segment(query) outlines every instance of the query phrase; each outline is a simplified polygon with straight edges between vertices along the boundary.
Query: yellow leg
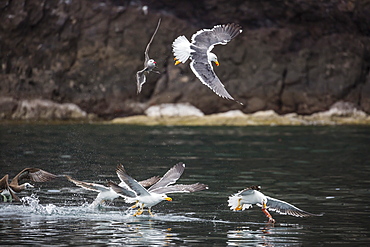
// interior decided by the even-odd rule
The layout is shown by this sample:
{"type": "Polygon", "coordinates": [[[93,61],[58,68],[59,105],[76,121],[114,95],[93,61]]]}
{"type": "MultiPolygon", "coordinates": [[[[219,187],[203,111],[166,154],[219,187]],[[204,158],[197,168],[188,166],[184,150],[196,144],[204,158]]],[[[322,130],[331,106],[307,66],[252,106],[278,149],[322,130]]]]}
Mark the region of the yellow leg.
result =
{"type": "Polygon", "coordinates": [[[138,212],[135,212],[133,216],[137,216],[142,214],[143,213],[143,209],[140,208],[136,211],[138,212]]]}
{"type": "Polygon", "coordinates": [[[175,63],[175,65],[177,65],[181,63],[178,59],[175,63]]]}
{"type": "Polygon", "coordinates": [[[134,208],[138,207],[138,201],[136,201],[136,203],[132,206],[129,208],[136,209],[134,208]]]}
{"type": "Polygon", "coordinates": [[[275,223],[275,221],[272,217],[270,213],[267,211],[267,207],[265,201],[262,206],[262,210],[263,212],[266,216],[267,218],[268,216],[269,220],[268,222],[271,223],[275,223]]]}
{"type": "Polygon", "coordinates": [[[149,207],[148,211],[151,216],[154,217],[154,214],[152,213],[150,208],[149,207]]]}
{"type": "Polygon", "coordinates": [[[236,208],[234,209],[238,211],[241,210],[242,210],[242,205],[240,204],[241,198],[238,199],[238,204],[236,208]]]}

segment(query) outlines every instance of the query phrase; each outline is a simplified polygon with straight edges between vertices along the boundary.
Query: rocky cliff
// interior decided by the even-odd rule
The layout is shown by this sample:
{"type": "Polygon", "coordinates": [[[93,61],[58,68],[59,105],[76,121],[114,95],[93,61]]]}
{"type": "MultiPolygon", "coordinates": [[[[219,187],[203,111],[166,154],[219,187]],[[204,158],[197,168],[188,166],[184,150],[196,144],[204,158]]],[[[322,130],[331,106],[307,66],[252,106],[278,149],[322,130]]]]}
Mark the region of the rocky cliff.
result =
{"type": "Polygon", "coordinates": [[[34,99],[51,101],[62,104],[73,103],[85,112],[108,118],[139,114],[153,104],[189,102],[207,114],[237,109],[247,113],[263,110],[272,110],[281,114],[289,113],[308,114],[325,110],[338,101],[350,102],[370,114],[370,0],[329,0],[323,1],[311,0],[260,1],[250,0],[199,0],[195,1],[145,0],[140,1],[100,0],[62,0],[58,1],[40,0],[1,0],[0,6],[0,99],[0,116],[12,119],[12,112],[16,112],[20,104],[34,99]],[[176,37],[183,34],[190,38],[193,33],[202,28],[212,28],[215,24],[238,22],[243,28],[243,33],[225,46],[216,46],[214,51],[218,56],[221,66],[213,68],[229,92],[244,105],[220,98],[194,76],[187,64],[174,66],[171,45],[176,37]],[[160,17],[162,23],[151,47],[150,56],[156,60],[161,74],[150,74],[141,94],[137,95],[135,73],[143,67],[145,47],[160,17]]]}

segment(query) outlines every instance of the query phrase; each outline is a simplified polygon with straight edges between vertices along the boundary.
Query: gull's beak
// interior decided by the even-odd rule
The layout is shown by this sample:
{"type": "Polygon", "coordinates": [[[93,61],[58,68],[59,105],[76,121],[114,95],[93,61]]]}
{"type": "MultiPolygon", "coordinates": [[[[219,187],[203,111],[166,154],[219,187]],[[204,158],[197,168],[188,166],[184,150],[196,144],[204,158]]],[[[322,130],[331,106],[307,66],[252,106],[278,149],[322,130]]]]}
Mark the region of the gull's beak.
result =
{"type": "Polygon", "coordinates": [[[172,201],[172,198],[168,197],[166,197],[165,200],[170,201],[172,201]]]}
{"type": "Polygon", "coordinates": [[[214,61],[214,63],[217,65],[215,66],[219,66],[220,65],[218,61],[214,61]]]}
{"type": "Polygon", "coordinates": [[[179,60],[176,60],[175,65],[177,65],[181,63],[179,60]]]}

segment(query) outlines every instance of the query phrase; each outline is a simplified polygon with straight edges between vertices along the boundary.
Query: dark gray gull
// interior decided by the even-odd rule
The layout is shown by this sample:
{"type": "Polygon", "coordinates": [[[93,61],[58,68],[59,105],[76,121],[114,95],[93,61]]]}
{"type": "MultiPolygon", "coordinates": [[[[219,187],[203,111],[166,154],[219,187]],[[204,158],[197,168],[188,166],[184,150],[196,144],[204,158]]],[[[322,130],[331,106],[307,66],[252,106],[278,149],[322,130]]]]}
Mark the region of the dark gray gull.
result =
{"type": "Polygon", "coordinates": [[[16,192],[20,192],[28,188],[33,188],[34,186],[27,182],[22,184],[18,184],[23,180],[29,180],[35,182],[44,182],[49,181],[56,178],[58,176],[38,168],[25,168],[20,172],[12,179],[9,184],[9,176],[7,173],[0,181],[0,193],[3,197],[4,201],[10,201],[14,200],[17,201],[21,201],[15,193],[16,192]]]}
{"type": "Polygon", "coordinates": [[[128,175],[123,166],[118,166],[116,171],[121,180],[124,181],[131,190],[122,187],[112,182],[109,183],[113,190],[120,195],[125,198],[126,202],[135,204],[132,208],[138,208],[138,209],[134,216],[140,215],[144,212],[144,208],[148,208],[148,211],[151,216],[153,216],[150,208],[164,200],[171,201],[173,200],[165,194],[170,193],[181,193],[201,191],[201,190],[208,189],[208,186],[203,184],[198,183],[187,185],[182,184],[178,184],[174,185],[179,178],[182,174],[185,168],[185,164],[180,162],[171,168],[158,182],[154,184],[148,189],[146,189],[142,186],[134,179],[128,175]]]}
{"type": "Polygon", "coordinates": [[[222,83],[215,73],[211,64],[212,60],[219,67],[219,63],[216,55],[211,52],[215,45],[220,44],[225,45],[239,34],[242,32],[241,27],[237,24],[231,23],[233,24],[217,25],[210,29],[202,29],[192,35],[191,42],[183,35],[175,39],[172,45],[175,58],[175,65],[186,62],[189,58],[191,59],[190,66],[193,72],[201,82],[207,86],[219,96],[230,100],[234,100],[239,103],[242,104],[234,99],[227,91],[222,83]]]}
{"type": "Polygon", "coordinates": [[[150,46],[159,28],[161,21],[161,19],[159,19],[157,26],[149,42],[146,47],[145,52],[145,58],[144,65],[144,69],[139,71],[136,73],[137,85],[137,94],[139,94],[141,92],[143,84],[146,82],[146,78],[145,73],[154,72],[159,74],[161,72],[153,70],[156,66],[156,63],[154,59],[150,59],[148,54],[150,46]]]}
{"type": "MultiPolygon", "coordinates": [[[[120,196],[114,191],[113,191],[111,187],[102,185],[102,184],[93,183],[76,180],[71,177],[67,175],[66,174],[66,178],[70,181],[74,183],[74,184],[87,190],[98,192],[96,199],[92,202],[91,207],[97,207],[101,205],[106,201],[108,200],[112,201],[120,196]]],[[[144,187],[148,187],[152,185],[157,182],[161,178],[157,176],[155,176],[148,179],[138,182],[144,187]]],[[[126,185],[122,180],[119,186],[124,187],[126,187],[126,185]]]]}
{"type": "Polygon", "coordinates": [[[268,209],[284,215],[289,215],[297,217],[322,216],[324,214],[313,214],[300,209],[291,204],[284,201],[280,200],[267,196],[260,192],[261,186],[252,186],[245,189],[229,197],[228,202],[230,209],[235,211],[244,210],[252,207],[253,203],[262,208],[263,213],[269,218],[269,223],[275,223],[275,221],[267,210],[268,209]]]}

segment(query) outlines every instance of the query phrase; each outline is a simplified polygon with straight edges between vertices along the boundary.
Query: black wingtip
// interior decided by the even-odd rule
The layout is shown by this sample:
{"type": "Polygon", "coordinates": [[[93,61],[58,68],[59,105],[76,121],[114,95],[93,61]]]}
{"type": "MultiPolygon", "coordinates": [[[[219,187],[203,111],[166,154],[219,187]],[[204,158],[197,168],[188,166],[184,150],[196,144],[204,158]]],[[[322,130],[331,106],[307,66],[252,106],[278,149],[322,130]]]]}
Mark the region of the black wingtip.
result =
{"type": "Polygon", "coordinates": [[[229,32],[232,39],[234,38],[242,32],[242,28],[239,24],[233,23],[229,23],[225,25],[224,24],[224,28],[229,32]]]}
{"type": "Polygon", "coordinates": [[[112,181],[109,181],[107,182],[108,186],[119,186],[117,184],[112,181]]]}

